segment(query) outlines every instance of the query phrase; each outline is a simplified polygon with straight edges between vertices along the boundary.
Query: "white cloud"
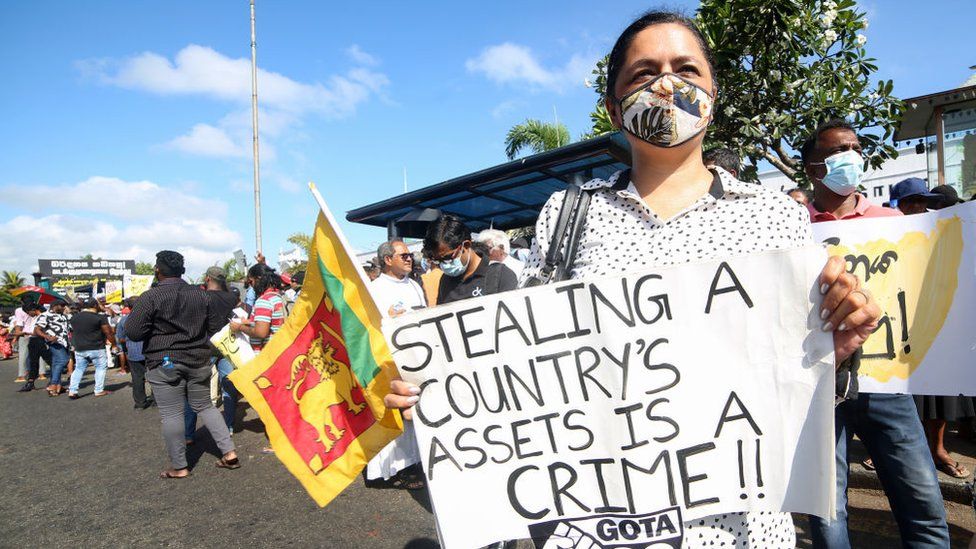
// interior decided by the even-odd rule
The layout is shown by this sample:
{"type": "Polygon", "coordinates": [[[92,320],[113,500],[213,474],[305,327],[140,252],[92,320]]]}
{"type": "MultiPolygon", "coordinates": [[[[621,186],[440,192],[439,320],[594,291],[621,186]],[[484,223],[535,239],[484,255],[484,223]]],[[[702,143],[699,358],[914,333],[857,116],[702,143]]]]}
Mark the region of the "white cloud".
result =
{"type": "Polygon", "coordinates": [[[241,241],[241,236],[226,225],[227,207],[222,201],[199,198],[183,191],[163,187],[148,181],[129,182],[112,177],[92,177],[76,184],[59,186],[11,185],[0,188],[0,203],[7,203],[32,213],[18,216],[0,224],[0,265],[29,273],[36,268],[36,260],[41,257],[64,258],[78,257],[90,253],[98,257],[131,259],[152,261],[156,252],[162,249],[174,249],[184,254],[189,275],[196,276],[214,262],[226,260],[241,241]],[[71,214],[55,213],[71,210],[71,214]]]}
{"type": "Polygon", "coordinates": [[[497,105],[492,109],[491,114],[493,118],[498,119],[503,118],[517,110],[522,104],[520,101],[512,100],[507,100],[497,105]]]}
{"type": "MultiPolygon", "coordinates": [[[[180,50],[172,59],[154,52],[146,52],[123,59],[100,58],[77,61],[76,67],[84,77],[96,79],[104,84],[162,95],[202,96],[235,104],[235,109],[215,124],[201,123],[163,144],[162,148],[213,158],[239,158],[249,154],[251,143],[251,66],[248,58],[231,58],[208,47],[191,44],[180,50]]],[[[259,122],[262,161],[272,161],[276,157],[272,140],[290,132],[308,116],[336,119],[352,116],[360,106],[376,97],[386,104],[395,104],[386,93],[391,81],[385,74],[370,68],[380,64],[378,59],[354,44],[345,52],[358,65],[340,74],[331,75],[322,82],[304,83],[272,71],[258,68],[259,122]]]]}
{"type": "Polygon", "coordinates": [[[186,153],[202,156],[221,158],[236,158],[245,156],[245,149],[238,143],[234,142],[224,129],[201,123],[194,126],[189,133],[175,138],[167,143],[166,147],[186,153]]]}
{"type": "Polygon", "coordinates": [[[346,53],[353,61],[362,65],[371,66],[375,66],[379,64],[379,60],[374,56],[365,52],[356,44],[354,44],[346,49],[346,53]]]}
{"type": "Polygon", "coordinates": [[[545,68],[529,47],[507,42],[486,48],[476,57],[466,61],[466,69],[471,72],[484,74],[488,79],[501,84],[527,84],[533,87],[561,92],[572,86],[582,86],[583,79],[591,72],[595,64],[595,57],[574,55],[561,67],[545,68]]]}
{"type": "MultiPolygon", "coordinates": [[[[240,103],[248,103],[251,98],[250,60],[246,58],[230,58],[208,47],[192,44],[179,51],[172,60],[157,53],[147,52],[118,61],[99,59],[82,61],[76,64],[83,74],[95,77],[104,83],[124,88],[145,91],[161,95],[198,95],[240,103]]],[[[340,118],[353,114],[358,106],[367,100],[371,92],[388,85],[389,81],[385,75],[363,69],[353,69],[342,75],[334,75],[328,78],[327,83],[302,83],[275,72],[258,68],[258,85],[259,99],[262,105],[295,113],[316,113],[331,118],[340,118]]]]}

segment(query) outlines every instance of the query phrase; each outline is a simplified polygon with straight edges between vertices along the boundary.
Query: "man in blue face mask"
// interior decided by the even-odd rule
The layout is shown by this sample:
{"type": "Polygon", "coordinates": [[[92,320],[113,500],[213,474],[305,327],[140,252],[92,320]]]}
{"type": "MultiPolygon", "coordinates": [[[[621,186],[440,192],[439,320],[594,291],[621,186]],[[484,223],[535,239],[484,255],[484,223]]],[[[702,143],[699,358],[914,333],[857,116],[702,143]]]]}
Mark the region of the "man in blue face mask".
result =
{"type": "Polygon", "coordinates": [[[901,212],[872,204],[866,197],[857,191],[863,176],[862,148],[854,128],[844,120],[835,119],[822,124],[804,144],[800,152],[806,176],[813,182],[814,200],[808,206],[813,222],[869,217],[898,216],[901,212]]]}
{"type": "MultiPolygon", "coordinates": [[[[838,372],[839,379],[847,379],[847,398],[835,408],[837,495],[837,519],[833,521],[810,516],[811,534],[815,548],[850,548],[847,524],[847,490],[848,470],[847,449],[855,433],[866,446],[891,505],[905,547],[949,547],[949,538],[941,492],[929,449],[913,398],[909,395],[858,393],[856,382],[858,359],[851,363],[848,372],[838,372]]],[[[843,120],[832,120],[820,126],[804,144],[801,151],[805,172],[814,184],[814,201],[807,205],[813,222],[903,215],[899,211],[874,205],[856,190],[863,172],[860,142],[853,127],[843,120]]]]}

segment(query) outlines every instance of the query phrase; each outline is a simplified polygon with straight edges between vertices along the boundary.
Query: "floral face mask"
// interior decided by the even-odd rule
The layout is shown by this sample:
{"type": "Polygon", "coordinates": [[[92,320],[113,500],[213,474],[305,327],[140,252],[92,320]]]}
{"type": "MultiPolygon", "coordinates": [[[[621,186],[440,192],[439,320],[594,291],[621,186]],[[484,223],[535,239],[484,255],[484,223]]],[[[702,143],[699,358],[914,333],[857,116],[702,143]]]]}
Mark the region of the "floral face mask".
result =
{"type": "Polygon", "coordinates": [[[664,147],[673,147],[683,144],[705,130],[711,119],[713,99],[705,90],[671,73],[664,73],[622,98],[620,104],[624,129],[639,138],[653,145],[664,147]]]}

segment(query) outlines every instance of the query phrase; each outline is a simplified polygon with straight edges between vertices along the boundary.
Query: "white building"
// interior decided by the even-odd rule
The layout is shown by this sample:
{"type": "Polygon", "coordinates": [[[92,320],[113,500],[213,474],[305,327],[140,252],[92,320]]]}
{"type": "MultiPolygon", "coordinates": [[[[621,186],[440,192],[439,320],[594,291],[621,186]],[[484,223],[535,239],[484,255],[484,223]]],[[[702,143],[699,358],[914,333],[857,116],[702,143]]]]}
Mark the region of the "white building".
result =
{"type": "Polygon", "coordinates": [[[296,263],[307,261],[307,256],[304,250],[300,247],[296,247],[288,251],[279,250],[278,257],[279,272],[288,272],[296,263]]]}
{"type": "MultiPolygon", "coordinates": [[[[926,153],[917,153],[914,147],[907,147],[898,150],[898,158],[888,160],[883,164],[881,169],[868,171],[862,181],[863,193],[874,203],[880,205],[889,200],[889,187],[909,177],[916,177],[927,180],[928,176],[926,153]]],[[[760,182],[767,187],[784,192],[797,186],[792,180],[778,170],[774,169],[759,173],[760,182]]],[[[930,183],[930,188],[936,184],[930,183]]]]}

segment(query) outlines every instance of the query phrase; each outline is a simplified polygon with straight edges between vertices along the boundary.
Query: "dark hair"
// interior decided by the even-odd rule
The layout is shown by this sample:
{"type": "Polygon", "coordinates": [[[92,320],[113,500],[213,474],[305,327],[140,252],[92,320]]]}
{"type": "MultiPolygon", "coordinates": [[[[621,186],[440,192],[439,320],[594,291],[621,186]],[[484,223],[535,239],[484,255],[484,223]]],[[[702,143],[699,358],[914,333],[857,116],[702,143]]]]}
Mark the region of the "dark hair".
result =
{"type": "Polygon", "coordinates": [[[423,254],[430,258],[437,257],[439,244],[443,243],[451,249],[456,248],[466,241],[471,240],[472,230],[459,218],[450,214],[444,214],[429,224],[423,243],[423,254]]]}
{"type": "Polygon", "coordinates": [[[795,192],[799,192],[803,194],[807,198],[808,202],[812,202],[814,199],[813,193],[809,190],[797,187],[786,191],[786,194],[789,195],[793,194],[795,192]]]}
{"type": "Polygon", "coordinates": [[[89,298],[82,300],[79,304],[81,308],[85,309],[94,308],[98,308],[98,302],[93,298],[89,298]]]}
{"type": "Polygon", "coordinates": [[[619,36],[610,53],[607,65],[607,76],[606,97],[616,99],[615,86],[626,57],[626,53],[637,34],[649,27],[661,24],[678,24],[690,31],[695,38],[703,52],[713,78],[713,85],[717,91],[717,77],[714,70],[714,56],[704,37],[692,19],[676,12],[652,10],[642,15],[628,26],[619,36]]]}
{"type": "Polygon", "coordinates": [[[706,164],[713,164],[737,176],[741,171],[741,162],[739,156],[730,149],[722,147],[713,148],[703,153],[703,162],[706,164]]]}
{"type": "Polygon", "coordinates": [[[801,161],[804,166],[809,162],[811,156],[815,150],[817,142],[821,134],[829,130],[838,128],[848,130],[852,132],[857,133],[855,129],[850,123],[843,119],[837,118],[833,118],[819,125],[810,136],[803,144],[800,151],[801,155],[801,161]]]}
{"type": "Polygon", "coordinates": [[[258,263],[249,268],[248,273],[248,277],[254,279],[254,290],[259,297],[262,294],[270,287],[280,291],[281,285],[281,279],[279,274],[273,269],[264,264],[258,263]]]}
{"type": "Polygon", "coordinates": [[[35,301],[29,300],[23,304],[21,308],[24,312],[28,312],[36,310],[43,310],[39,303],[35,301]]]}
{"type": "Polygon", "coordinates": [[[183,256],[177,252],[168,250],[164,250],[156,253],[156,262],[155,266],[159,270],[163,277],[178,277],[185,273],[184,262],[183,256]]]}

